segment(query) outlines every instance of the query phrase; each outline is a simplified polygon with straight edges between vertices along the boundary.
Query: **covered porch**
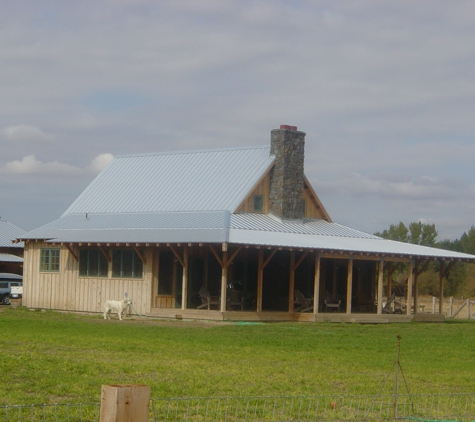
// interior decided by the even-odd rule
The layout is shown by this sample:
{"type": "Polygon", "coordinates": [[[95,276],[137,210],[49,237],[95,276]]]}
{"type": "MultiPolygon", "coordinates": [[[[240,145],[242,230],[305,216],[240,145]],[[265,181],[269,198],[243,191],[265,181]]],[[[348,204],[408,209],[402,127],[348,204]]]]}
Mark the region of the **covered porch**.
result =
{"type": "MultiPolygon", "coordinates": [[[[418,256],[388,256],[377,254],[307,249],[281,248],[250,245],[233,245],[225,244],[168,244],[159,246],[154,254],[152,306],[148,315],[166,318],[223,320],[228,321],[252,321],[365,322],[371,323],[410,322],[421,310],[418,305],[418,276],[433,258],[418,256]],[[394,271],[407,271],[406,283],[395,286],[393,279],[394,271]],[[398,295],[399,307],[394,300],[394,290],[398,295]]],[[[456,260],[441,260],[440,285],[442,293],[444,277],[456,260]]],[[[431,319],[440,320],[443,315],[440,307],[439,314],[431,319]]]]}

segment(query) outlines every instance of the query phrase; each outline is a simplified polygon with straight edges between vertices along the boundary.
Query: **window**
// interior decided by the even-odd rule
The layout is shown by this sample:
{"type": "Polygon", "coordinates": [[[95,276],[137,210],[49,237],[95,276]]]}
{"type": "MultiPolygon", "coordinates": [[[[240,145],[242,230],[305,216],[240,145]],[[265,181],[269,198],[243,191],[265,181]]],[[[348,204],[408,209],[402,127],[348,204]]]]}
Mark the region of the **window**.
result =
{"type": "Polygon", "coordinates": [[[100,277],[108,277],[108,262],[106,256],[98,249],[80,249],[79,264],[79,275],[93,277],[93,276],[100,277]]]}
{"type": "Polygon", "coordinates": [[[253,211],[259,212],[263,212],[264,204],[264,199],[263,195],[254,195],[253,198],[253,211]]]}
{"type": "Polygon", "coordinates": [[[142,278],[143,270],[143,263],[141,259],[138,255],[134,250],[116,250],[113,252],[112,267],[112,276],[122,278],[142,278]]]}
{"type": "Polygon", "coordinates": [[[40,254],[40,271],[45,272],[59,272],[60,268],[60,248],[50,248],[48,249],[41,249],[40,254]]]}

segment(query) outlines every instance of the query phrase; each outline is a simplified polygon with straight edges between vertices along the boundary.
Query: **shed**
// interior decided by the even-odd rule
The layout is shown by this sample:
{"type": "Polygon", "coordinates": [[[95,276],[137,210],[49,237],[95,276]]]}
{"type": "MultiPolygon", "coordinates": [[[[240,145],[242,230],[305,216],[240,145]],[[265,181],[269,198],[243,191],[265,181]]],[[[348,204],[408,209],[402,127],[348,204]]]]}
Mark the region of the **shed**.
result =
{"type": "Polygon", "coordinates": [[[8,221],[0,219],[0,273],[12,273],[21,275],[23,267],[23,250],[24,246],[23,242],[13,242],[18,237],[20,237],[26,232],[8,221]]]}

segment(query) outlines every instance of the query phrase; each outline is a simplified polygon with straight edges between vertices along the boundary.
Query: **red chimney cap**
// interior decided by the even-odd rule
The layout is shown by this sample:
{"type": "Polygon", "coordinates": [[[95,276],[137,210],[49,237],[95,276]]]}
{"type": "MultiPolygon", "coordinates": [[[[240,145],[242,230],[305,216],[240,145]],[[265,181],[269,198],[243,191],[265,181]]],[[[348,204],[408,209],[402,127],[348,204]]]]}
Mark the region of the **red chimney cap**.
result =
{"type": "Polygon", "coordinates": [[[297,131],[297,126],[284,125],[280,125],[280,129],[282,130],[286,130],[297,131]]]}

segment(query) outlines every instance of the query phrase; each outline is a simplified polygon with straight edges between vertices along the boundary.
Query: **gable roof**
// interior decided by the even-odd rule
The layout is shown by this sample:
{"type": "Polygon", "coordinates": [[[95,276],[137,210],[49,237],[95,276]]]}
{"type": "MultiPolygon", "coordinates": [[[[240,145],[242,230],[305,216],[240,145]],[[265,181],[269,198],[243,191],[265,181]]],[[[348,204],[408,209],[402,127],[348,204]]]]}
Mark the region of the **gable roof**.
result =
{"type": "Polygon", "coordinates": [[[466,254],[387,240],[322,219],[282,220],[270,214],[234,213],[245,199],[274,164],[275,158],[267,146],[250,147],[121,156],[115,158],[93,181],[58,220],[25,234],[21,233],[13,235],[19,240],[42,239],[56,243],[151,243],[227,243],[239,245],[261,245],[271,247],[296,248],[341,253],[427,259],[457,259],[475,262],[475,256],[466,254]]]}
{"type": "Polygon", "coordinates": [[[274,156],[269,154],[269,146],[174,152],[152,154],[118,156],[108,165],[62,215],[94,213],[134,213],[204,211],[226,210],[233,213],[248,193],[274,162],[274,156]]]}
{"type": "Polygon", "coordinates": [[[13,224],[9,222],[4,220],[0,220],[0,247],[6,247],[10,248],[12,247],[23,248],[23,243],[12,243],[12,239],[13,240],[22,236],[26,232],[13,224]]]}

